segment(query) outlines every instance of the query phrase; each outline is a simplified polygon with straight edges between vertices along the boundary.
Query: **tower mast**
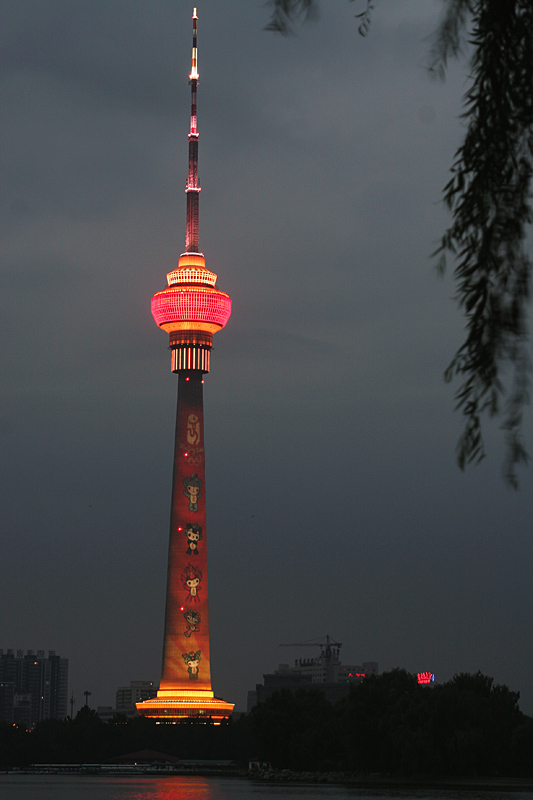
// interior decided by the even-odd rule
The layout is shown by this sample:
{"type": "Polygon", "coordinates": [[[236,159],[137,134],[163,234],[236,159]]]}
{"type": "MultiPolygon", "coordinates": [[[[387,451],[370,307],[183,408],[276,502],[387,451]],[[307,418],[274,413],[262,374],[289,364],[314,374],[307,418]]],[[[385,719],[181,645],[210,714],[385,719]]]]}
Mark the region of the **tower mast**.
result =
{"type": "Polygon", "coordinates": [[[189,165],[188,178],[186,186],[187,202],[186,237],[185,252],[199,253],[199,194],[201,189],[198,183],[198,146],[199,134],[197,128],[197,89],[199,78],[197,67],[197,12],[195,7],[193,13],[193,36],[191,72],[189,76],[189,80],[191,87],[191,98],[190,129],[188,137],[189,147],[189,165]]]}
{"type": "Polygon", "coordinates": [[[225,326],[231,314],[231,298],[216,287],[217,275],[206,268],[204,255],[199,250],[199,206],[197,104],[197,8],[193,12],[193,39],[191,72],[189,78],[191,93],[188,176],[186,185],[187,207],[185,252],[180,255],[177,268],[167,274],[167,287],[152,297],[152,313],[157,325],[168,333],[171,353],[171,370],[178,374],[178,392],[173,473],[162,672],[159,690],[155,698],[136,704],[139,714],[170,723],[190,719],[218,723],[230,715],[234,706],[214,696],[211,684],[208,602],[203,384],[203,375],[209,372],[213,334],[225,326]]]}

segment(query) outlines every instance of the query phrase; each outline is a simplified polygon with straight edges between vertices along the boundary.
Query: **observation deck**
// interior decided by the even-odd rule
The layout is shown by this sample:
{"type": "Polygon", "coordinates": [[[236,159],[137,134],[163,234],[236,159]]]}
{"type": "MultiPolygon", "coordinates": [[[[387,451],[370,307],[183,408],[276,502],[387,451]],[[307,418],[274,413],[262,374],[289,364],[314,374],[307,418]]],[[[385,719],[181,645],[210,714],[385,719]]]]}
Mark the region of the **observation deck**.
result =
{"type": "Polygon", "coordinates": [[[153,296],[151,303],[152,314],[157,325],[170,334],[169,346],[172,351],[172,371],[177,372],[189,369],[199,369],[203,372],[209,372],[210,353],[213,334],[225,327],[230,317],[232,304],[229,295],[216,287],[217,275],[206,268],[203,253],[185,253],[180,256],[177,269],[167,274],[167,287],[153,296]]]}

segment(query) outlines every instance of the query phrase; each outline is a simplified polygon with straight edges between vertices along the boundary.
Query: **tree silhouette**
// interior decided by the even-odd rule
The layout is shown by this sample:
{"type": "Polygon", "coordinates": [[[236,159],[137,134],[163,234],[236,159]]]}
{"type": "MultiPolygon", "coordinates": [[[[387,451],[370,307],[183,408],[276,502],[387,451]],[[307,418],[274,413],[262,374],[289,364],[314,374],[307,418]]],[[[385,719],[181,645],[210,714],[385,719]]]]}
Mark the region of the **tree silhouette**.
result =
{"type": "MultiPolygon", "coordinates": [[[[521,435],[523,410],[528,400],[530,364],[526,344],[527,334],[526,313],[532,264],[525,247],[526,232],[533,218],[530,194],[533,169],[533,3],[529,0],[443,0],[444,14],[437,29],[431,51],[431,69],[443,77],[450,57],[457,57],[465,40],[469,43],[469,87],[464,98],[465,139],[454,156],[450,180],[444,188],[444,199],[453,220],[443,235],[436,254],[440,271],[446,269],[447,257],[454,259],[457,301],[465,316],[466,336],[445,373],[446,380],[460,379],[456,400],[464,418],[464,426],[456,448],[460,468],[486,457],[481,422],[486,416],[500,418],[506,441],[504,477],[511,486],[518,487],[516,466],[529,460],[521,435]]],[[[287,33],[293,24],[316,16],[320,0],[268,0],[273,12],[267,29],[287,33]]],[[[373,0],[366,0],[366,7],[359,15],[359,32],[365,36],[369,29],[373,0]]]]}

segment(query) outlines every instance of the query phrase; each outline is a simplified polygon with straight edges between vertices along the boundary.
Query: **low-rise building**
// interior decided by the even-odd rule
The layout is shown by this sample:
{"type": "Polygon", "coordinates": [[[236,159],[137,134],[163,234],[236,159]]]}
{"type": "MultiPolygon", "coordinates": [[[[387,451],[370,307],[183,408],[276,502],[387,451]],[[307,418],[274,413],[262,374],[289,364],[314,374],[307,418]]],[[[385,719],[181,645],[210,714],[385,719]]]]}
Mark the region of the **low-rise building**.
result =
{"type": "Polygon", "coordinates": [[[318,658],[296,659],[293,666],[286,664],[279,664],[278,669],[270,674],[263,674],[263,684],[257,684],[255,690],[248,691],[247,709],[248,713],[256,704],[264,702],[276,692],[285,689],[296,690],[300,688],[308,688],[319,689],[332,704],[348,694],[351,684],[358,684],[367,676],[379,674],[378,662],[364,662],[360,665],[344,665],[340,662],[338,650],[331,652],[323,651],[318,658]]]}
{"type": "Polygon", "coordinates": [[[130,685],[126,687],[119,687],[116,692],[116,712],[128,716],[135,716],[137,712],[135,704],[152,698],[157,695],[157,688],[152,681],[133,680],[135,681],[130,681],[130,685]]]}

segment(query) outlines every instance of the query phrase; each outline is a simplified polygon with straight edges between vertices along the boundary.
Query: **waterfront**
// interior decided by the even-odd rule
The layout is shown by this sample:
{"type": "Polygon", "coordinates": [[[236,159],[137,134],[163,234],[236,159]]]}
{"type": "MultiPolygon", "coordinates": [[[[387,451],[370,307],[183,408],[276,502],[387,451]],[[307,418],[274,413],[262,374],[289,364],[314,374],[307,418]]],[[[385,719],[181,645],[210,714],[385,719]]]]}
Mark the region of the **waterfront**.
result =
{"type": "Polygon", "coordinates": [[[276,784],[255,782],[242,778],[210,778],[177,776],[161,777],[93,777],[65,775],[7,775],[0,775],[0,793],[3,800],[295,800],[305,798],[313,800],[333,800],[343,798],[356,798],[360,800],[437,800],[533,800],[533,791],[508,791],[484,789],[428,789],[421,787],[381,787],[370,790],[366,787],[314,784],[276,784]]]}

